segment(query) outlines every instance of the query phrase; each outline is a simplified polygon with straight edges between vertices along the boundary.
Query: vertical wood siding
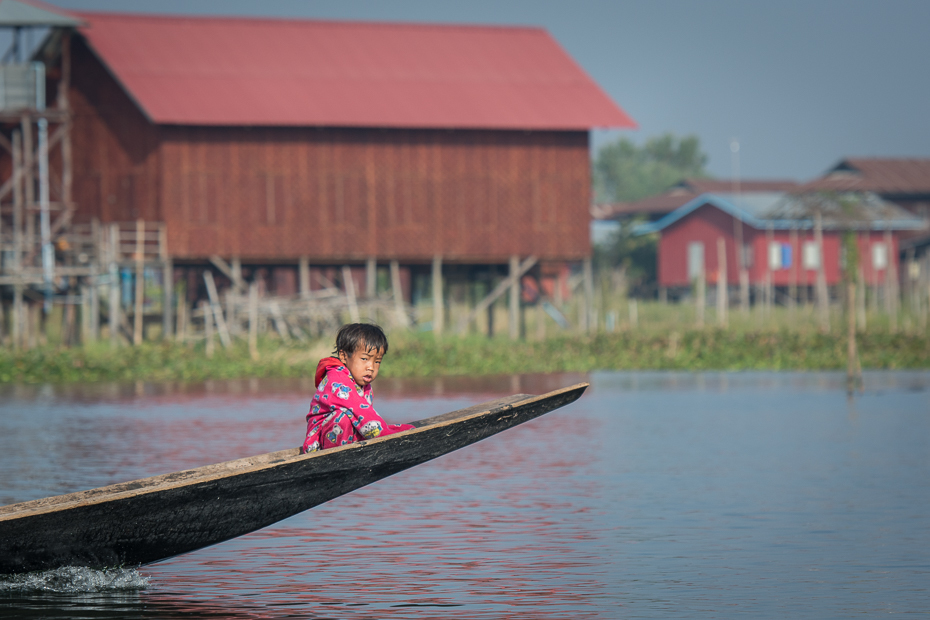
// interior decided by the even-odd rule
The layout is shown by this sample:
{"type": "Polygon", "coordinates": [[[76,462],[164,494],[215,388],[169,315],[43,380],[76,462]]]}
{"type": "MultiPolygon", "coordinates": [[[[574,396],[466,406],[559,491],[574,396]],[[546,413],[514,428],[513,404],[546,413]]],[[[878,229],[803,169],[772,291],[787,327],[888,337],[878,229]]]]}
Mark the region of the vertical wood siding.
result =
{"type": "Polygon", "coordinates": [[[448,261],[501,263],[513,254],[538,256],[542,259],[575,260],[590,254],[589,211],[590,162],[587,131],[568,132],[325,128],[155,126],[149,122],[79,37],[75,37],[73,85],[76,218],[122,221],[142,218],[167,222],[170,254],[181,259],[202,259],[214,254],[266,261],[294,260],[303,254],[318,262],[360,260],[369,256],[424,262],[441,253],[448,261]]]}

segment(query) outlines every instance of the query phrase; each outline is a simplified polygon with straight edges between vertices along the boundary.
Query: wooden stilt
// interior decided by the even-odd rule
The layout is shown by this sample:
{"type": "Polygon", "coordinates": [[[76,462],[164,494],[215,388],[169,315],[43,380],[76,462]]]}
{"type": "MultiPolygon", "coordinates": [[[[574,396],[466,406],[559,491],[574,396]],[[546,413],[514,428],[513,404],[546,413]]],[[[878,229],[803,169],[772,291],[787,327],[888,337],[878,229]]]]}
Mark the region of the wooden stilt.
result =
{"type": "Polygon", "coordinates": [[[438,336],[442,334],[444,326],[443,289],[442,264],[442,255],[435,255],[432,264],[432,285],[433,307],[433,333],[438,336]]]}
{"type": "Polygon", "coordinates": [[[585,257],[583,264],[584,302],[584,308],[583,323],[585,331],[592,334],[596,329],[596,322],[594,316],[594,289],[592,261],[591,257],[585,257]]]}
{"type": "Polygon", "coordinates": [[[167,340],[171,339],[173,334],[173,323],[172,319],[173,303],[174,275],[173,262],[168,254],[166,225],[161,224],[158,231],[159,239],[159,257],[161,262],[162,268],[162,339],[167,340]]]}
{"type": "Polygon", "coordinates": [[[111,348],[119,347],[120,313],[121,309],[120,290],[120,275],[118,266],[119,252],[119,229],[117,224],[111,224],[109,228],[110,279],[109,310],[108,322],[110,333],[111,348]]]}
{"type": "MultiPolygon", "coordinates": [[[[469,324],[482,312],[489,309],[496,300],[509,290],[514,280],[518,280],[522,275],[536,264],[537,260],[536,256],[530,256],[521,263],[516,272],[511,274],[506,278],[497,284],[491,292],[482,300],[464,317],[459,322],[456,328],[456,333],[463,334],[467,329],[469,324]]],[[[489,334],[493,334],[493,315],[489,313],[489,334]]]]}
{"type": "Polygon", "coordinates": [[[215,321],[222,345],[228,349],[231,345],[231,338],[225,321],[223,315],[222,309],[219,302],[219,298],[212,272],[206,269],[203,275],[208,293],[210,310],[212,313],[215,321]]]}
{"type": "Polygon", "coordinates": [[[133,329],[133,343],[136,347],[141,344],[143,339],[143,314],[144,292],[144,250],[145,222],[139,218],[136,223],[135,266],[135,283],[133,329]]]}
{"type": "Polygon", "coordinates": [[[257,345],[258,319],[258,288],[257,283],[251,282],[249,286],[249,346],[250,356],[252,360],[259,360],[259,355],[257,345]]]}
{"type": "Polygon", "coordinates": [[[717,241],[718,266],[717,283],[717,323],[719,327],[724,328],[728,325],[728,295],[727,266],[726,247],[724,237],[720,236],[717,241]]]}
{"type": "Polygon", "coordinates": [[[399,264],[397,260],[391,260],[390,265],[391,285],[395,311],[395,317],[398,325],[405,328],[409,326],[408,318],[406,314],[399,268],[399,264]]]}
{"type": "Polygon", "coordinates": [[[348,266],[342,266],[342,279],[350,315],[351,322],[356,323],[360,321],[360,316],[358,307],[354,280],[351,273],[351,268],[348,266]]]}
{"type": "Polygon", "coordinates": [[[214,354],[213,320],[212,312],[210,308],[210,304],[206,301],[201,301],[200,305],[203,316],[204,324],[205,350],[206,355],[208,358],[212,358],[214,354]]]}
{"type": "Polygon", "coordinates": [[[376,297],[377,291],[377,261],[375,257],[369,257],[366,262],[366,298],[372,300],[376,297]]]}
{"type": "Polygon", "coordinates": [[[311,291],[309,265],[309,260],[307,256],[301,256],[298,263],[299,279],[299,294],[303,299],[309,296],[311,291]]]}
{"type": "Polygon", "coordinates": [[[818,259],[816,287],[817,287],[817,306],[819,323],[821,331],[828,332],[830,328],[829,309],[829,292],[827,287],[824,264],[824,260],[822,226],[822,214],[818,211],[815,216],[814,230],[818,259]]]}
{"type": "Polygon", "coordinates": [[[706,290],[706,280],[703,264],[696,280],[695,292],[696,312],[696,323],[698,328],[703,328],[705,324],[706,290]]]}
{"type": "Polygon", "coordinates": [[[519,257],[516,255],[511,255],[509,262],[509,277],[511,281],[509,289],[509,297],[508,330],[510,339],[515,340],[519,339],[520,333],[519,315],[520,309],[520,276],[516,275],[519,270],[519,257]]]}
{"type": "Polygon", "coordinates": [[[25,319],[26,320],[23,295],[23,285],[20,283],[15,283],[14,288],[12,325],[12,335],[13,345],[15,349],[22,349],[24,345],[25,319]]]}
{"type": "Polygon", "coordinates": [[[80,340],[81,344],[85,344],[93,340],[92,333],[91,298],[91,293],[92,287],[86,284],[80,287],[81,307],[81,329],[80,340]]]}

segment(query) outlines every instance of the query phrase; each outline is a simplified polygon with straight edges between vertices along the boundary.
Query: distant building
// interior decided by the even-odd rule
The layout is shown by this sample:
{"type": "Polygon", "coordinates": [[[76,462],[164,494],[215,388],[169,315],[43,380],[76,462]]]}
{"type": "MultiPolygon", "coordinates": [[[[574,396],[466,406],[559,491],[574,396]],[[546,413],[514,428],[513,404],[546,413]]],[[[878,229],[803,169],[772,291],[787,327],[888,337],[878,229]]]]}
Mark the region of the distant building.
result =
{"type": "MultiPolygon", "coordinates": [[[[924,219],[930,218],[930,158],[847,158],[840,161],[821,177],[803,185],[803,191],[843,191],[872,192],[924,219]]],[[[902,234],[901,249],[911,254],[926,255],[930,244],[930,231],[925,229],[920,231],[910,231],[902,234]]]]}
{"type": "Polygon", "coordinates": [[[898,248],[900,232],[921,229],[926,223],[908,211],[873,194],[853,193],[841,196],[845,205],[849,205],[853,214],[841,220],[829,203],[823,214],[823,250],[821,255],[816,244],[811,196],[781,192],[703,193],[657,221],[638,227],[640,233],[658,232],[660,236],[658,255],[658,278],[660,288],[688,287],[703,273],[709,284],[717,281],[719,271],[718,246],[720,238],[724,241],[727,285],[739,286],[740,262],[748,272],[750,284],[805,288],[814,286],[821,261],[827,285],[834,285],[841,280],[841,236],[844,230],[854,229],[858,237],[860,263],[866,284],[881,284],[890,274],[898,273],[898,248]]]}

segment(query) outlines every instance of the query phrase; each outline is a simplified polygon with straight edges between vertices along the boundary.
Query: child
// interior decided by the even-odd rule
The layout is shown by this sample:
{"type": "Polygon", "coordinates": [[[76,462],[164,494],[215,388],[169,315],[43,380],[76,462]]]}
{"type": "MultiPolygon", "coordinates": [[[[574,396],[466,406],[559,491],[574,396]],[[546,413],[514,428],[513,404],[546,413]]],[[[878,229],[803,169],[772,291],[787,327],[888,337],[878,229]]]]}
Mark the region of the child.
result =
{"type": "Polygon", "coordinates": [[[408,430],[416,427],[408,424],[387,424],[377,413],[372,406],[371,384],[377,376],[382,359],[388,350],[387,337],[378,325],[355,323],[342,326],[337,334],[335,357],[328,357],[320,360],[315,376],[316,391],[307,418],[307,434],[300,453],[307,453],[408,430]]]}

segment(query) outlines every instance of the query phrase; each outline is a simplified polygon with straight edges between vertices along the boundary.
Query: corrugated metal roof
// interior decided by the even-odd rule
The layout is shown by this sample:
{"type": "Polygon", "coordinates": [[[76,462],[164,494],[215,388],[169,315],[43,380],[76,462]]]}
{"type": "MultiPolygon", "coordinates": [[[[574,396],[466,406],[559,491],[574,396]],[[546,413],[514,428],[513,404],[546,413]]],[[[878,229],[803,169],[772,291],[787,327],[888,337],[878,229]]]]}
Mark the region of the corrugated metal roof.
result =
{"type": "Polygon", "coordinates": [[[544,29],[535,28],[373,23],[81,13],[89,26],[79,29],[94,50],[152,121],[161,124],[204,125],[351,126],[380,127],[581,130],[596,127],[635,128],[635,124],[568,55],[544,29]]]}
{"type": "Polygon", "coordinates": [[[930,194],[930,159],[902,158],[849,158],[843,160],[822,177],[809,182],[804,186],[804,190],[867,191],[883,194],[930,194]]]}
{"type": "Polygon", "coordinates": [[[704,205],[711,205],[757,229],[813,229],[816,210],[821,210],[823,229],[884,230],[921,230],[927,226],[927,222],[902,208],[871,193],[853,193],[830,196],[819,194],[796,194],[781,192],[748,192],[738,194],[726,193],[702,194],[658,221],[638,226],[635,232],[642,234],[660,231],[704,205]]]}
{"type": "MultiPolygon", "coordinates": [[[[591,210],[594,219],[604,220],[633,215],[655,215],[669,213],[686,204],[701,194],[710,193],[731,192],[734,183],[729,180],[703,179],[686,179],[669,190],[661,194],[629,202],[603,203],[594,205],[591,210]]],[[[747,180],[740,183],[742,192],[781,192],[792,191],[799,186],[798,182],[787,180],[747,180]]]]}

